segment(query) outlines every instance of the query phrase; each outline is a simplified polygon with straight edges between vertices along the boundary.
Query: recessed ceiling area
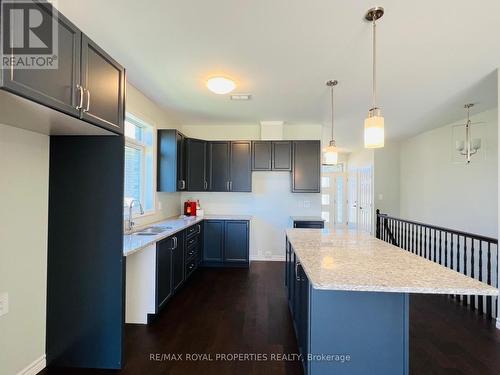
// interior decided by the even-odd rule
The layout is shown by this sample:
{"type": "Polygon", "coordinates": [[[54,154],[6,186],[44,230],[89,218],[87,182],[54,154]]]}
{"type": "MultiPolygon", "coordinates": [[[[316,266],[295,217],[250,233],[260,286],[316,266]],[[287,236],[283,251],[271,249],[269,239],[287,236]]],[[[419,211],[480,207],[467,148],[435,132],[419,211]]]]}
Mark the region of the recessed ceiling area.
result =
{"type": "Polygon", "coordinates": [[[449,0],[423,0],[418,3],[398,0],[365,1],[323,0],[314,1],[292,0],[258,0],[247,2],[229,0],[197,1],[192,0],[176,1],[88,0],[84,1],[58,0],[58,8],[126,67],[129,81],[172,114],[173,121],[180,125],[228,124],[258,124],[260,120],[276,119],[291,124],[328,124],[328,91],[324,84],[329,78],[340,81],[335,93],[337,145],[349,149],[363,147],[363,123],[371,102],[371,25],[363,20],[366,11],[374,5],[385,7],[385,15],[377,26],[378,102],[384,111],[386,140],[400,139],[463,117],[463,103],[477,102],[476,111],[494,107],[496,103],[496,70],[500,65],[500,2],[496,0],[476,2],[449,0]],[[229,76],[238,83],[234,93],[252,93],[252,101],[231,101],[228,95],[215,95],[206,89],[206,79],[216,75],[229,76]]]}

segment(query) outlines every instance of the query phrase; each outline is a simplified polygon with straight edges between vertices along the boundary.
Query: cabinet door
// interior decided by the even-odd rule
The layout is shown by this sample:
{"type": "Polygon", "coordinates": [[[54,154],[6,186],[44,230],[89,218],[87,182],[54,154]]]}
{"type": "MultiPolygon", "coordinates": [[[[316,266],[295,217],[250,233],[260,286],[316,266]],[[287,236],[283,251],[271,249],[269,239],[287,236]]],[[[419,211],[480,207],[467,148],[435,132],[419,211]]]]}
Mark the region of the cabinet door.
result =
{"type": "Polygon", "coordinates": [[[194,139],[187,139],[186,144],[186,171],[187,191],[204,191],[208,189],[208,185],[206,177],[206,141],[194,139]]]}
{"type": "Polygon", "coordinates": [[[184,248],[185,240],[184,232],[180,232],[173,236],[174,244],[172,252],[172,275],[173,291],[175,292],[182,284],[184,280],[184,264],[185,266],[184,257],[185,250],[184,248]]]}
{"type": "Polygon", "coordinates": [[[289,141],[276,141],[272,143],[272,170],[281,171],[291,171],[292,166],[292,162],[291,142],[289,141]]]}
{"type": "Polygon", "coordinates": [[[230,176],[230,191],[237,192],[252,192],[252,177],[251,154],[251,141],[231,141],[230,176]]]}
{"type": "Polygon", "coordinates": [[[120,134],[123,134],[124,122],[125,82],[125,69],[113,59],[103,50],[86,36],[82,34],[82,56],[81,60],[82,64],[82,85],[85,89],[84,101],[82,112],[82,118],[87,121],[120,134]]]}
{"type": "Polygon", "coordinates": [[[270,171],[272,167],[271,159],[272,149],[272,143],[268,141],[253,141],[252,144],[252,169],[256,171],[270,171]]]}
{"type": "Polygon", "coordinates": [[[221,192],[225,191],[229,191],[229,180],[230,146],[230,142],[209,142],[209,177],[210,191],[217,191],[221,192]]]}
{"type": "Polygon", "coordinates": [[[218,263],[223,261],[224,233],[224,221],[220,220],[207,220],[204,224],[204,234],[203,257],[203,261],[208,263],[212,262],[216,262],[218,263]]]}
{"type": "Polygon", "coordinates": [[[186,165],[185,158],[186,138],[182,133],[176,132],[176,160],[177,182],[177,190],[180,191],[186,190],[186,165]]]}
{"type": "MultiPolygon", "coordinates": [[[[60,13],[58,13],[58,44],[57,69],[4,69],[3,74],[3,86],[8,90],[44,105],[76,117],[80,117],[79,103],[81,94],[77,87],[80,83],[80,67],[81,31],[60,13]]],[[[34,6],[38,7],[40,11],[52,18],[52,8],[42,3],[35,3],[34,6]]],[[[50,32],[44,29],[39,32],[50,32]]],[[[9,55],[3,55],[6,59],[9,55]]]]}
{"type": "Polygon", "coordinates": [[[172,275],[171,271],[172,265],[172,254],[173,242],[172,238],[168,238],[157,243],[156,264],[156,312],[159,311],[170,297],[172,293],[172,275]]]}
{"type": "Polygon", "coordinates": [[[249,255],[249,221],[226,221],[225,224],[224,256],[224,262],[229,263],[248,263],[249,255]]]}
{"type": "Polygon", "coordinates": [[[320,147],[320,141],[294,141],[293,146],[292,192],[305,193],[320,193],[320,166],[321,162],[320,147]]]}
{"type": "MultiPolygon", "coordinates": [[[[299,313],[299,321],[297,325],[298,335],[298,339],[299,349],[304,358],[307,358],[308,350],[309,316],[309,282],[304,270],[300,265],[298,268],[298,274],[300,278],[299,305],[300,312],[299,313]]],[[[304,360],[304,365],[307,370],[307,360],[304,360]]]]}

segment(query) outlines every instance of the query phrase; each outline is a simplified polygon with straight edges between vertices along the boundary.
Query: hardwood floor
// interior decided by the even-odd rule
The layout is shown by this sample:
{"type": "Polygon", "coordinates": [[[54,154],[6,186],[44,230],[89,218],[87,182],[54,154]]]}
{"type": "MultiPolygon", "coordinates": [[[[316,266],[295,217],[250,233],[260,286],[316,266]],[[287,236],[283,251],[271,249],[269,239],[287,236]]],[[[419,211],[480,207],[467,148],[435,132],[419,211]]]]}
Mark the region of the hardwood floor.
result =
{"type": "MultiPolygon", "coordinates": [[[[126,325],[125,365],[122,371],[47,369],[40,374],[118,374],[122,375],[189,374],[302,374],[302,368],[297,360],[286,361],[254,360],[227,361],[215,360],[217,354],[254,353],[273,354],[294,354],[298,351],[286,300],[283,278],[284,266],[279,262],[253,262],[250,269],[203,269],[197,272],[185,286],[171,301],[155,321],[148,326],[126,325]],[[211,354],[212,361],[187,361],[186,354],[211,354]],[[167,354],[182,356],[181,360],[165,360],[167,354]]],[[[416,295],[411,297],[410,334],[410,374],[415,375],[452,374],[457,375],[497,375],[500,371],[500,334],[491,321],[486,321],[444,297],[416,295]]]]}

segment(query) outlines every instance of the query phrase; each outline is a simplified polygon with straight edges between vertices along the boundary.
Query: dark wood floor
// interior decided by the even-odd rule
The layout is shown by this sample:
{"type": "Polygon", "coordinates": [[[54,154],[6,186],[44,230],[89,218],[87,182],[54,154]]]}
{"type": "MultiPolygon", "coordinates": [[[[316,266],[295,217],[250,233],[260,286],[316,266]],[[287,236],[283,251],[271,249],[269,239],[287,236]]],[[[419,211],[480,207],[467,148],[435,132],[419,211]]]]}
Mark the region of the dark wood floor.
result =
{"type": "MultiPolygon", "coordinates": [[[[269,358],[272,353],[287,354],[297,353],[297,347],[287,306],[283,277],[284,264],[277,262],[253,262],[249,270],[241,269],[205,269],[198,271],[153,323],[148,326],[130,325],[126,326],[125,361],[124,369],[119,372],[112,371],[49,369],[42,371],[42,375],[65,374],[109,374],[132,375],[177,374],[302,374],[301,365],[296,361],[258,361],[254,360],[232,361],[215,361],[217,353],[265,353],[269,358]],[[214,361],[186,361],[186,354],[210,354],[214,361]],[[183,360],[151,360],[151,355],[181,354],[183,360]]],[[[500,371],[500,334],[491,321],[486,321],[444,297],[417,295],[411,297],[410,334],[410,366],[412,375],[452,374],[457,375],[498,375],[500,371]]]]}

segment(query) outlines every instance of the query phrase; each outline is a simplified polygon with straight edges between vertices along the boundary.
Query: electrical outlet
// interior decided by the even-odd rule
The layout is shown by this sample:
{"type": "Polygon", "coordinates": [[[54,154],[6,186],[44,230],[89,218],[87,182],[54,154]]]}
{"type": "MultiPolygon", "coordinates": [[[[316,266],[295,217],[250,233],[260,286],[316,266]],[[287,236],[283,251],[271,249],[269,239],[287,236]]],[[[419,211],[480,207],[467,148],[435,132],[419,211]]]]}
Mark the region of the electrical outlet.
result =
{"type": "Polygon", "coordinates": [[[311,206],[311,201],[306,200],[306,201],[303,202],[304,209],[305,208],[310,208],[311,206]]]}
{"type": "Polygon", "coordinates": [[[9,309],[8,302],[8,293],[1,293],[0,296],[0,316],[6,315],[8,312],[8,307],[9,309]]]}

